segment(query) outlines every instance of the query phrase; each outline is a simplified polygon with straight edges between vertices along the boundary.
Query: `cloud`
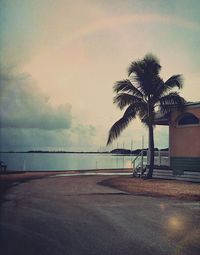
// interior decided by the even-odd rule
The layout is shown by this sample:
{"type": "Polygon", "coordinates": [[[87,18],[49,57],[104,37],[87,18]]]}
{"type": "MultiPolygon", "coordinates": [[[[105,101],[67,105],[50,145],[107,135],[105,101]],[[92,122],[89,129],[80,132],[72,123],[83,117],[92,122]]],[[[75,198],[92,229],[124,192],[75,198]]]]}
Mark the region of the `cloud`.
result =
{"type": "Polygon", "coordinates": [[[40,150],[48,150],[57,151],[61,150],[72,151],[91,151],[96,150],[96,145],[93,138],[96,134],[95,128],[89,125],[85,125],[77,123],[73,123],[73,127],[69,129],[49,130],[42,129],[18,128],[1,128],[0,131],[1,140],[0,151],[17,151],[40,150]]]}
{"type": "Polygon", "coordinates": [[[10,72],[3,72],[0,74],[1,102],[1,127],[6,128],[33,128],[50,130],[61,129],[66,129],[70,128],[72,119],[71,111],[71,107],[69,104],[61,105],[57,107],[53,107],[50,103],[48,98],[38,89],[36,83],[30,75],[26,73],[19,74],[10,72]]]}
{"type": "Polygon", "coordinates": [[[1,96],[0,100],[1,116],[0,118],[1,122],[0,130],[1,144],[1,151],[37,150],[87,150],[91,150],[95,149],[95,145],[93,142],[93,138],[96,134],[94,126],[89,124],[85,125],[80,123],[71,113],[71,108],[70,104],[60,105],[56,107],[51,105],[49,98],[38,88],[35,80],[28,73],[17,73],[11,68],[2,70],[0,76],[0,82],[1,96]]]}
{"type": "Polygon", "coordinates": [[[69,146],[70,146],[71,142],[68,136],[67,135],[65,130],[47,130],[24,128],[2,128],[1,131],[1,151],[16,151],[39,150],[58,150],[61,148],[65,148],[69,146]]]}
{"type": "MultiPolygon", "coordinates": [[[[125,69],[131,61],[143,57],[146,52],[152,52],[159,57],[163,66],[162,77],[166,79],[175,73],[183,73],[186,86],[182,94],[190,100],[198,100],[198,93],[199,67],[198,49],[199,43],[199,28],[198,1],[194,4],[184,0],[181,9],[179,2],[170,0],[170,4],[157,3],[148,5],[148,1],[137,1],[129,0],[124,3],[118,0],[102,1],[97,0],[71,1],[50,1],[2,0],[1,17],[0,27],[2,32],[0,58],[3,65],[16,64],[22,71],[28,71],[34,78],[26,73],[3,72],[1,78],[1,122],[4,147],[9,145],[9,148],[42,147],[48,146],[58,148],[65,147],[69,149],[86,150],[105,145],[109,127],[122,115],[112,104],[112,86],[115,81],[125,78],[125,69]],[[89,127],[91,123],[95,125],[95,129],[89,127]],[[41,90],[48,94],[50,98],[43,94],[41,90]],[[66,102],[72,105],[72,109],[66,102]]],[[[133,139],[135,149],[141,145],[141,136],[146,135],[145,142],[149,134],[146,129],[140,128],[139,123],[134,122],[120,137],[113,145],[130,146],[133,139]]],[[[155,143],[164,145],[169,138],[159,131],[157,137],[155,134],[155,143]]]]}

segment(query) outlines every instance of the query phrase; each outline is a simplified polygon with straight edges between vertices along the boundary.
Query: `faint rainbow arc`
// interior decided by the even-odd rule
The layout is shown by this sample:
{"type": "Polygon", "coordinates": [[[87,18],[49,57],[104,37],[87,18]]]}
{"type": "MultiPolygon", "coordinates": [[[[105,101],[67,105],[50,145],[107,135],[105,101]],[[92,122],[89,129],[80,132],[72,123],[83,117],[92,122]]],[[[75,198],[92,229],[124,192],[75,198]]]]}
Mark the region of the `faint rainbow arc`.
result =
{"type": "Polygon", "coordinates": [[[68,37],[68,41],[72,41],[92,33],[102,30],[112,29],[117,27],[127,25],[133,23],[137,24],[138,23],[151,23],[155,22],[163,24],[172,25],[183,28],[198,31],[200,31],[200,24],[197,23],[192,21],[186,21],[182,19],[178,18],[175,18],[171,16],[151,15],[124,15],[122,16],[116,16],[99,20],[92,24],[88,24],[88,25],[81,28],[73,33],[68,37]]]}

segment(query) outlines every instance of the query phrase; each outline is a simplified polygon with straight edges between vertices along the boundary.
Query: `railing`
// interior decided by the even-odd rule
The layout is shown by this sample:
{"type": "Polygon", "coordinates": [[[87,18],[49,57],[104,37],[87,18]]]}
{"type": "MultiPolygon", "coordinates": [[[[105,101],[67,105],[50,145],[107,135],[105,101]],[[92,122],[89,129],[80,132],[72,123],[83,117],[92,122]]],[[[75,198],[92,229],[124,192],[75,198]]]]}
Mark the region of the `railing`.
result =
{"type": "Polygon", "coordinates": [[[159,151],[155,151],[154,154],[154,164],[158,166],[170,166],[169,153],[169,151],[165,151],[157,150],[159,151]]]}
{"type": "Polygon", "coordinates": [[[143,162],[143,158],[144,150],[141,151],[141,152],[137,154],[135,158],[133,159],[132,163],[133,167],[133,171],[135,171],[137,167],[138,169],[139,166],[143,166],[144,160],[143,162]],[[139,165],[138,163],[136,167],[136,161],[140,156],[141,158],[141,159],[139,163],[139,165]]]}
{"type": "MultiPolygon", "coordinates": [[[[141,150],[141,152],[134,158],[132,162],[133,170],[133,175],[137,173],[138,174],[141,176],[143,172],[146,167],[150,162],[149,151],[147,150],[141,150]],[[144,160],[144,154],[145,154],[147,158],[146,163],[144,160]],[[136,166],[136,159],[137,161],[140,157],[140,160],[138,164],[136,166]]],[[[169,157],[169,153],[168,151],[164,151],[158,150],[159,151],[154,151],[154,165],[161,166],[169,166],[170,164],[169,157]]]]}

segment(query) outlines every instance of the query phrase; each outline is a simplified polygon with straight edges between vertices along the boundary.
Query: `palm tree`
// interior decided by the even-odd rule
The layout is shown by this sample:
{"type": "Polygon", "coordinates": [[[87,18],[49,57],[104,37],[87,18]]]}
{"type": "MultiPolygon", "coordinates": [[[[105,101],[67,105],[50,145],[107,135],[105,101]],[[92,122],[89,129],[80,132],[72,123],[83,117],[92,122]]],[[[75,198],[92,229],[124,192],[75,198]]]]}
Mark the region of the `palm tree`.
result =
{"type": "Polygon", "coordinates": [[[185,99],[179,95],[178,92],[174,91],[175,88],[182,89],[183,84],[181,75],[172,75],[165,83],[159,75],[161,68],[159,61],[156,57],[151,54],[147,54],[144,59],[132,62],[128,69],[128,73],[129,79],[116,82],[113,88],[116,95],[113,101],[121,110],[126,109],[122,117],[113,125],[109,131],[109,137],[108,135],[107,145],[117,138],[130,122],[138,116],[148,129],[149,133],[149,155],[150,159],[149,170],[146,178],[152,178],[154,165],[154,132],[155,114],[157,110],[164,114],[169,113],[172,107],[175,107],[179,110],[184,110],[185,99]]]}

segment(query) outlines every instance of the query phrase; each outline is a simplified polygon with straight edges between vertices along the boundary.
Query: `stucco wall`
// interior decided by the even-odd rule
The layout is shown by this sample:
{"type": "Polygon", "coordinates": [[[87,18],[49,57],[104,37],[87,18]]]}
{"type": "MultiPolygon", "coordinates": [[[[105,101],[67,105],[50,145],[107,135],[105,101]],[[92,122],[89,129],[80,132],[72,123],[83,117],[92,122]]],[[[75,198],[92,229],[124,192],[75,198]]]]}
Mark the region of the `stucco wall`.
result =
{"type": "MultiPolygon", "coordinates": [[[[170,137],[169,141],[170,145],[170,156],[173,157],[200,157],[200,125],[178,126],[177,124],[177,120],[181,114],[177,112],[173,112],[172,114],[171,121],[169,127],[169,133],[170,137]]],[[[193,113],[194,115],[200,119],[200,108],[187,108],[185,112],[189,113],[193,113]]]]}

